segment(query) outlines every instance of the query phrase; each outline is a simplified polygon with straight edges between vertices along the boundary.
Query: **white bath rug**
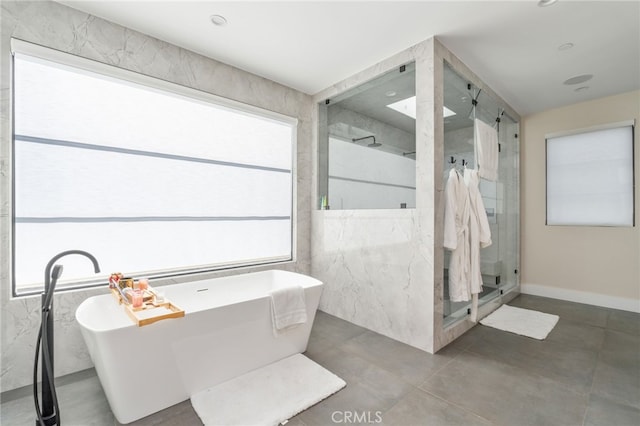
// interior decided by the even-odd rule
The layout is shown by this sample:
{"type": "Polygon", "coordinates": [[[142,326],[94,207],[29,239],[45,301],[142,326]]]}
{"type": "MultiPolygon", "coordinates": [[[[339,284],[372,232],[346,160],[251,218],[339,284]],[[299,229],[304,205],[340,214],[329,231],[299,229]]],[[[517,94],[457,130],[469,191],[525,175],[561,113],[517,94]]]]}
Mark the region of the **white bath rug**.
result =
{"type": "Polygon", "coordinates": [[[200,392],[191,397],[192,404],[205,426],[222,426],[277,425],[342,389],[346,384],[342,379],[301,354],[297,354],[248,373],[200,392]]]}
{"type": "Polygon", "coordinates": [[[480,321],[481,324],[487,326],[540,340],[544,340],[558,322],[559,316],[521,308],[514,307],[506,305],[502,305],[501,307],[480,321]]]}

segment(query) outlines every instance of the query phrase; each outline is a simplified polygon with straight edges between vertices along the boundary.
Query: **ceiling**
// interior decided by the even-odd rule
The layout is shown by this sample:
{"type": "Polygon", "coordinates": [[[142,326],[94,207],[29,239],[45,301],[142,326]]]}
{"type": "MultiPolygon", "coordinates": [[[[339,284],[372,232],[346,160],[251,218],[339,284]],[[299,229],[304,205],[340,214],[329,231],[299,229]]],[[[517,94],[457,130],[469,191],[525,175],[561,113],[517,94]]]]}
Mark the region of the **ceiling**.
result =
{"type": "Polygon", "coordinates": [[[578,1],[560,0],[549,7],[539,7],[536,0],[492,2],[486,1],[284,1],[131,1],[82,1],[60,0],[64,4],[242,69],[312,95],[425,39],[435,36],[523,116],[553,108],[595,98],[640,89],[640,1],[578,1]],[[563,85],[564,80],[583,74],[593,74],[591,81],[576,85],[563,85]],[[215,27],[209,17],[215,14],[223,15],[229,24],[215,27]],[[573,47],[564,51],[558,48],[565,43],[573,43],[573,47]],[[578,86],[589,87],[576,92],[578,86]]]}

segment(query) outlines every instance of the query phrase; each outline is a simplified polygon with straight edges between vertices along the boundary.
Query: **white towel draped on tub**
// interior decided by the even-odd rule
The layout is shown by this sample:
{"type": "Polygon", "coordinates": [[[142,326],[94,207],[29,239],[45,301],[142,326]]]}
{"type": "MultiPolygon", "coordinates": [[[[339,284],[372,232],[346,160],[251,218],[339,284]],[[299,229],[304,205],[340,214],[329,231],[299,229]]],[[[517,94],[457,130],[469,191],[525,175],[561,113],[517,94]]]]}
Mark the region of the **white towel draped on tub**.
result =
{"type": "Polygon", "coordinates": [[[498,149],[498,133],[495,129],[479,119],[475,119],[474,144],[477,167],[479,177],[492,181],[497,181],[498,177],[498,160],[499,156],[498,149]]]}
{"type": "Polygon", "coordinates": [[[290,328],[292,328],[307,321],[306,305],[305,300],[304,289],[300,284],[272,290],[270,294],[271,304],[273,331],[276,336],[290,328]]]}

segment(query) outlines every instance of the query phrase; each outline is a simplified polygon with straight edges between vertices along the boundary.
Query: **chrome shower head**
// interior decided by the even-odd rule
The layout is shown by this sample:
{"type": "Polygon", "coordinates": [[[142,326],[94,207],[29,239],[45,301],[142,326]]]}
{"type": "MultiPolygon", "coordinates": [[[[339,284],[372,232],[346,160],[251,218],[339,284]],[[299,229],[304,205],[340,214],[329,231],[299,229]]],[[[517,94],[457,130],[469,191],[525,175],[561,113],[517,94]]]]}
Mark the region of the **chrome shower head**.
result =
{"type": "Polygon", "coordinates": [[[382,146],[382,144],[376,142],[375,136],[371,135],[367,136],[358,138],[354,138],[353,137],[352,142],[355,142],[366,139],[371,138],[373,139],[373,143],[368,144],[367,146],[370,147],[378,147],[382,146]]]}

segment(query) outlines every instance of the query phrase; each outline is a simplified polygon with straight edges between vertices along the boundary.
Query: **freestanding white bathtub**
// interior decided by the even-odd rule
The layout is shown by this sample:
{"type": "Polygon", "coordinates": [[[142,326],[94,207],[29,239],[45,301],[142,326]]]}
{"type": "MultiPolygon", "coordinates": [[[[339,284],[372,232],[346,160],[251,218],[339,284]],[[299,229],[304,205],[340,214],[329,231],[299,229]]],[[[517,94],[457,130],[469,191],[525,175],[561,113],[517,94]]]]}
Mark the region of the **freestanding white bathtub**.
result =
{"type": "Polygon", "coordinates": [[[185,310],[184,318],[166,319],[141,327],[136,326],[110,293],[86,299],[77,309],[76,317],[99,378],[114,415],[120,423],[126,424],[190,398],[194,393],[289,356],[305,352],[322,289],[322,282],[307,276],[285,271],[272,270],[235,276],[158,287],[171,302],[185,310]],[[293,283],[304,286],[308,321],[275,337],[272,328],[269,291],[293,283]]]}

